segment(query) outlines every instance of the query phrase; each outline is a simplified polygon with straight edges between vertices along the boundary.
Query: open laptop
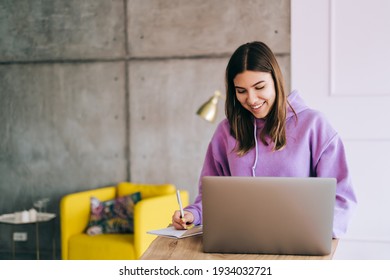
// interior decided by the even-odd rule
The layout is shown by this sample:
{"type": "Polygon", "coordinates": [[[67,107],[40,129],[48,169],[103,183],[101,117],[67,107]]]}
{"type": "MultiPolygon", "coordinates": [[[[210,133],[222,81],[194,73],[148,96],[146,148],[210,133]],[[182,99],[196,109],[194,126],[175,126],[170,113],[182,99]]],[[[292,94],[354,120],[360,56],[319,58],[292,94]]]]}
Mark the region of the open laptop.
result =
{"type": "Polygon", "coordinates": [[[239,177],[207,176],[202,178],[203,228],[203,251],[209,253],[242,253],[275,254],[320,255],[326,255],[331,253],[334,205],[335,201],[336,179],[332,178],[254,177],[239,177]]]}

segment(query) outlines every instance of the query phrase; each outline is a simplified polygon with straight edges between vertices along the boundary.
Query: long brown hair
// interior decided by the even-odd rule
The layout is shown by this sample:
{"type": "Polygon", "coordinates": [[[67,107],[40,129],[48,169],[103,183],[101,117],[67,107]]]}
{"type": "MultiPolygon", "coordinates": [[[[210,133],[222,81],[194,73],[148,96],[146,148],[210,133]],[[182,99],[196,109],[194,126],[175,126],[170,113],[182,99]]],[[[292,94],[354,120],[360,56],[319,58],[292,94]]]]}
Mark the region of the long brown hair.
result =
{"type": "Polygon", "coordinates": [[[242,106],[236,97],[236,90],[233,81],[237,74],[243,73],[245,70],[254,71],[267,72],[271,74],[274,82],[276,96],[274,104],[266,118],[265,125],[260,134],[260,139],[264,145],[269,145],[266,138],[269,137],[274,144],[274,150],[281,150],[286,144],[286,137],[285,126],[288,103],[284,88],[284,81],[281,71],[274,54],[268,46],[264,43],[255,41],[240,46],[232,55],[228,63],[225,76],[226,92],[225,113],[231,128],[231,134],[238,142],[236,149],[237,154],[241,156],[245,154],[255,146],[254,131],[254,120],[252,114],[242,106]]]}

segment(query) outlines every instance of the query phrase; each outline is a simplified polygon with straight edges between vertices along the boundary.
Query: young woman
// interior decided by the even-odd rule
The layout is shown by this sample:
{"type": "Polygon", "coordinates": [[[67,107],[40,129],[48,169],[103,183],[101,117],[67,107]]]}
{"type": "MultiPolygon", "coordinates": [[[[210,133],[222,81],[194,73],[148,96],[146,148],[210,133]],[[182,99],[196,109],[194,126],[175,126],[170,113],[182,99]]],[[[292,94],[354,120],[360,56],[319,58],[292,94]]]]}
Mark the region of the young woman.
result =
{"type": "MultiPolygon", "coordinates": [[[[351,213],[356,201],[347,164],[343,143],[339,136],[326,119],[322,113],[308,108],[296,90],[286,95],[282,74],[273,52],[263,42],[251,42],[241,46],[232,54],[226,69],[226,101],[225,108],[226,118],[218,126],[212,138],[207,151],[202,171],[200,176],[260,176],[283,177],[331,177],[337,180],[333,233],[333,238],[338,238],[346,232],[351,213]]],[[[185,208],[183,220],[178,210],[173,214],[172,223],[176,229],[186,228],[188,224],[202,224],[202,186],[199,182],[199,193],[194,203],[185,208]]]]}

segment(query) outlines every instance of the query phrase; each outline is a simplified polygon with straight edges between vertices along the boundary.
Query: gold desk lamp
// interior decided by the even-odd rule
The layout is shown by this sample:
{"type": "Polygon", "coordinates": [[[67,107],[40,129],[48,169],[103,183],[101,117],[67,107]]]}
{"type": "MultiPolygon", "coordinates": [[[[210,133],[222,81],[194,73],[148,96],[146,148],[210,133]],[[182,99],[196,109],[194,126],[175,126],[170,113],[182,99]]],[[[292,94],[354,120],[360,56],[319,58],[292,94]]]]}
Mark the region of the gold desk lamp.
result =
{"type": "Polygon", "coordinates": [[[220,91],[216,90],[213,96],[198,109],[196,113],[198,115],[204,119],[209,122],[214,122],[216,118],[217,114],[217,109],[218,99],[223,97],[220,91]]]}

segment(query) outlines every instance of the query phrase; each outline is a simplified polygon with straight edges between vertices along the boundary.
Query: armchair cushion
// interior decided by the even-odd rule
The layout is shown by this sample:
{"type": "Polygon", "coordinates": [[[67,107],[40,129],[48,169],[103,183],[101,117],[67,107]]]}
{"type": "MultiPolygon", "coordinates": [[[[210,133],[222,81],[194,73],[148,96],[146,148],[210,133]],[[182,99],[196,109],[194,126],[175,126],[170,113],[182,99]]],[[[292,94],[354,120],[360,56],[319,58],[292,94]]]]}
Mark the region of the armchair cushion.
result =
{"type": "Polygon", "coordinates": [[[73,260],[123,260],[136,259],[134,244],[134,238],[133,234],[103,234],[92,236],[83,233],[72,236],[69,240],[69,247],[71,248],[69,251],[68,259],[73,260]]]}
{"type": "Polygon", "coordinates": [[[90,218],[86,232],[89,235],[93,235],[107,233],[133,233],[133,218],[134,206],[141,198],[141,192],[137,192],[132,194],[105,201],[102,201],[95,197],[91,197],[90,201],[91,203],[91,213],[90,218]]]}

